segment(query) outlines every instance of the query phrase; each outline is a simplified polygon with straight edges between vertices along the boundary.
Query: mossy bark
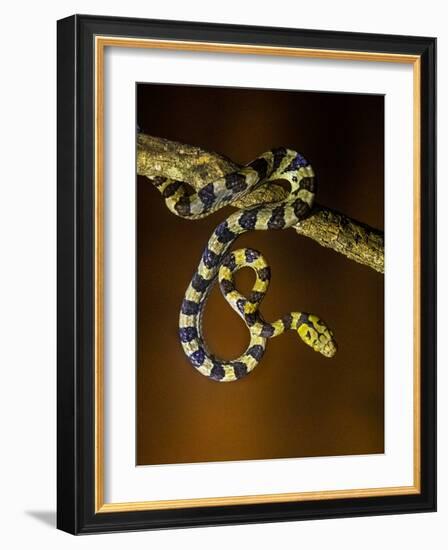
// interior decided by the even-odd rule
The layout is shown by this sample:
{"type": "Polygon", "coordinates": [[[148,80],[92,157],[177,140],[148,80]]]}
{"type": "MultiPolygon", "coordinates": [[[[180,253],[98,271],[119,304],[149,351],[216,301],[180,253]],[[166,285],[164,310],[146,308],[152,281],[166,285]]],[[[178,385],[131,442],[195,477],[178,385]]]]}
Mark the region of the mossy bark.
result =
{"type": "MultiPolygon", "coordinates": [[[[137,173],[150,179],[160,176],[188,182],[196,191],[213,180],[241,168],[232,161],[216,153],[193,146],[143,134],[137,134],[137,173]]],[[[293,227],[298,234],[311,238],[322,246],[330,248],[352,260],[384,274],[384,236],[382,232],[321,205],[315,204],[309,216],[293,227]]],[[[286,190],[280,185],[272,183],[260,188],[232,204],[237,208],[243,208],[262,202],[271,202],[281,200],[286,197],[286,190]]]]}

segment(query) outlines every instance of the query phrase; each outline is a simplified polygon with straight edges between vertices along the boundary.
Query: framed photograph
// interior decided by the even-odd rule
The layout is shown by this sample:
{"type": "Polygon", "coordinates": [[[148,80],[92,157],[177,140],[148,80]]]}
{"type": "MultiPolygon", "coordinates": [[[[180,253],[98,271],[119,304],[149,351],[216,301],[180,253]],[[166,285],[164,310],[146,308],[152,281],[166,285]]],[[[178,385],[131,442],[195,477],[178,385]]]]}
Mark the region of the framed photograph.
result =
{"type": "Polygon", "coordinates": [[[58,528],[73,534],[433,511],[436,507],[436,402],[435,72],[436,39],[432,38],[75,15],[58,23],[58,528]]]}

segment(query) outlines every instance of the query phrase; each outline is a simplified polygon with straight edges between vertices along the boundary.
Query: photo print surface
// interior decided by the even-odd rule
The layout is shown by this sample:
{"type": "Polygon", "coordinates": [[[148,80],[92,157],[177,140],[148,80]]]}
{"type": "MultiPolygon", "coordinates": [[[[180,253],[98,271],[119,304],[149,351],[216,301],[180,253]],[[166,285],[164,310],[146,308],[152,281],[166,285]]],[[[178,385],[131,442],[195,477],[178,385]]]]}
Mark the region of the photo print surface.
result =
{"type": "Polygon", "coordinates": [[[157,144],[161,149],[152,153],[172,158],[172,165],[160,164],[160,177],[137,176],[137,359],[137,465],[149,465],[384,453],[384,275],[297,232],[293,225],[313,214],[313,208],[324,207],[382,232],[384,225],[384,96],[140,83],[137,87],[137,148],[157,144]],[[179,167],[192,147],[201,149],[192,162],[209,168],[209,153],[221,155],[227,178],[204,182],[202,194],[179,183],[179,167]],[[274,185],[286,202],[274,201],[267,188],[274,185]],[[253,192],[262,203],[245,202],[253,192]]]}

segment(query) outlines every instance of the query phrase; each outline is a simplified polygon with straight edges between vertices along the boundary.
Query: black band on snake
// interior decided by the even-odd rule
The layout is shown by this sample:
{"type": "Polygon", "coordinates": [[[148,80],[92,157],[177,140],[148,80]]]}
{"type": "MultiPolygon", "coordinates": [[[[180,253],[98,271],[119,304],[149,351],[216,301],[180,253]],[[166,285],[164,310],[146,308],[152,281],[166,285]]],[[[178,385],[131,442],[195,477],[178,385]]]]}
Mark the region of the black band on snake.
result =
{"type": "Polygon", "coordinates": [[[273,180],[287,180],[290,185],[290,192],[286,199],[275,203],[261,204],[237,211],[216,227],[208,242],[196,271],[187,289],[182,303],[179,320],[179,336],[185,354],[197,371],[213,380],[227,382],[240,379],[256,368],[264,353],[268,339],[279,335],[288,329],[296,330],[303,341],[326,357],[332,357],[336,351],[336,344],[332,332],[323,321],[313,314],[293,311],[275,322],[264,321],[259,308],[270,282],[270,269],[262,255],[258,251],[246,248],[229,252],[230,248],[240,234],[253,230],[286,229],[296,224],[308,215],[313,205],[316,186],[312,167],[302,155],[290,149],[278,148],[265,153],[238,171],[222,177],[206,185],[196,193],[191,193],[192,187],[185,182],[159,177],[151,180],[162,195],[170,211],[180,217],[192,219],[202,218],[273,180]],[[224,297],[245,323],[250,333],[250,345],[238,359],[228,361],[216,358],[208,349],[202,335],[202,317],[209,292],[217,279],[224,297]],[[242,267],[250,267],[255,271],[256,281],[249,296],[245,297],[235,289],[233,274],[242,267]]]}

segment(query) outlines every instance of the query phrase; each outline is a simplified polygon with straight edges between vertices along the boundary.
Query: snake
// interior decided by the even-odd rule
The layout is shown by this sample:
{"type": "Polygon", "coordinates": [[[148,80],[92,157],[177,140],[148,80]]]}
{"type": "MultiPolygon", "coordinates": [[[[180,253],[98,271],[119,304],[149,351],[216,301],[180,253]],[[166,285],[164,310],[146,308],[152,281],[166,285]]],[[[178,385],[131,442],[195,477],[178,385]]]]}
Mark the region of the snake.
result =
{"type": "Polygon", "coordinates": [[[337,350],[337,344],[332,331],[324,321],[316,315],[304,312],[292,312],[273,322],[266,321],[260,313],[260,305],[268,289],[271,277],[270,267],[260,252],[250,248],[230,249],[239,236],[246,232],[254,230],[282,230],[292,227],[308,216],[312,208],[317,186],[312,166],[300,152],[280,146],[264,153],[248,164],[205,185],[196,192],[187,182],[160,176],[152,177],[152,182],[161,194],[167,207],[173,214],[186,219],[199,219],[209,215],[275,180],[286,180],[290,188],[287,196],[282,201],[257,204],[235,211],[217,226],[210,237],[201,257],[199,264],[184,295],[180,310],[178,332],[183,351],[193,367],[203,375],[214,381],[229,382],[240,380],[252,371],[260,362],[265,352],[268,339],[275,337],[290,329],[296,331],[303,342],[325,357],[333,357],[337,350]],[[250,341],[244,353],[236,359],[224,360],[217,357],[208,349],[202,332],[202,321],[206,302],[212,288],[217,281],[224,298],[245,323],[250,335],[250,341]],[[255,271],[255,281],[248,297],[242,295],[235,287],[234,274],[245,266],[255,271]]]}

